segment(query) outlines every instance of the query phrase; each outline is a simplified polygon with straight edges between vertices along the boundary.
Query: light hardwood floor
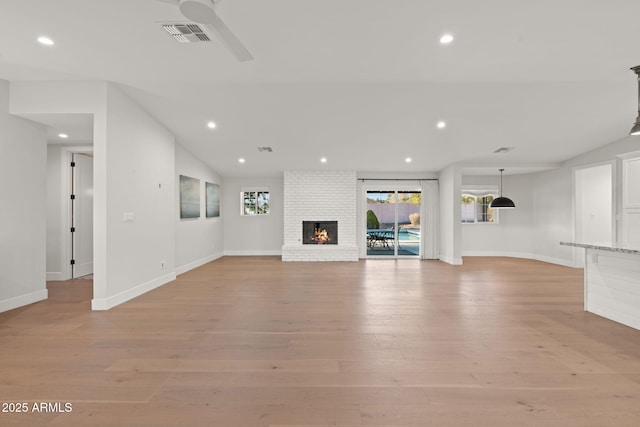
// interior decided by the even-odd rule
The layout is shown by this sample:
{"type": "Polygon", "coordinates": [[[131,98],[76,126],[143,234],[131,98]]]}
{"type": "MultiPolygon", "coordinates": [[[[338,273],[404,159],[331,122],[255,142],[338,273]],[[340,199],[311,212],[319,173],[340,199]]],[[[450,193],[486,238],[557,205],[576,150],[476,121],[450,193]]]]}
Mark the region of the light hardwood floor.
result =
{"type": "Polygon", "coordinates": [[[350,263],[282,263],[278,257],[226,257],[180,276],[178,280],[106,312],[90,312],[91,282],[84,280],[49,284],[51,299],[0,315],[0,402],[27,402],[30,409],[34,402],[72,403],[72,413],[0,413],[0,425],[52,425],[219,426],[223,427],[292,426],[640,426],[640,332],[583,311],[582,271],[529,260],[502,258],[465,258],[464,266],[452,266],[436,261],[400,260],[373,260],[350,263]]]}

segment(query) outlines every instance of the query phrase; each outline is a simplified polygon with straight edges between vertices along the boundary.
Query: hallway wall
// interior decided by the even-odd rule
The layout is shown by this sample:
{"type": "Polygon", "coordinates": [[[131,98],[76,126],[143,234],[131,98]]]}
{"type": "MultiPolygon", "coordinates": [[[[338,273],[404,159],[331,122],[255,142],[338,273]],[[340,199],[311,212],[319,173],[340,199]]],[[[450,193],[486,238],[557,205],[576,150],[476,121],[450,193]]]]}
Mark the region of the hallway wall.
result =
{"type": "Polygon", "coordinates": [[[46,239],[46,170],[47,160],[45,127],[30,121],[9,115],[9,82],[0,80],[0,312],[42,300],[47,298],[46,281],[46,253],[44,243],[46,239]]]}
{"type": "Polygon", "coordinates": [[[219,217],[206,218],[205,183],[208,182],[220,185],[220,190],[223,195],[222,178],[209,167],[179,144],[176,144],[175,160],[176,164],[175,179],[175,209],[174,213],[175,233],[175,259],[176,273],[180,274],[223,256],[224,252],[224,245],[223,226],[225,219],[223,215],[219,217]],[[180,174],[195,178],[200,179],[200,192],[201,214],[200,218],[194,219],[180,219],[180,210],[179,178],[180,174]]]}

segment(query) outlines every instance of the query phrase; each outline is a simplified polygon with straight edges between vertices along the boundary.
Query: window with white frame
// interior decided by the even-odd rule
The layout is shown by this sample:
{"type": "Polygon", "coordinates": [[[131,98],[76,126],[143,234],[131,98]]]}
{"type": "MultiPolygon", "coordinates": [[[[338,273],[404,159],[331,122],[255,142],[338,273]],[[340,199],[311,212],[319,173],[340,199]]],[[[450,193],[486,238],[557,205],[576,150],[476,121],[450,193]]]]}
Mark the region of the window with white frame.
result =
{"type": "Polygon", "coordinates": [[[268,189],[261,189],[257,190],[245,190],[241,192],[241,216],[268,215],[270,210],[269,203],[270,197],[268,189]]]}
{"type": "Polygon", "coordinates": [[[465,224],[492,223],[498,223],[498,216],[497,211],[489,207],[492,200],[498,195],[498,188],[493,188],[470,186],[462,188],[461,203],[461,221],[465,224]]]}

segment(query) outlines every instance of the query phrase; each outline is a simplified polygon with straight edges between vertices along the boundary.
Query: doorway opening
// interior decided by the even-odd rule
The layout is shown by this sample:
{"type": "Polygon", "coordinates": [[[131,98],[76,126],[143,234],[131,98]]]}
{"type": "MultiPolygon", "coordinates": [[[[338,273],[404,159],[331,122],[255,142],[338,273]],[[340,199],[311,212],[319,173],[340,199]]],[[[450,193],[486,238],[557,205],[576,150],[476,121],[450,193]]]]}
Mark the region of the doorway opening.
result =
{"type": "Polygon", "coordinates": [[[71,152],[70,157],[70,176],[69,219],[70,225],[69,229],[70,235],[69,243],[70,251],[70,279],[89,276],[93,274],[93,156],[88,153],[79,153],[71,152]]]}
{"type": "MultiPolygon", "coordinates": [[[[602,164],[574,169],[575,195],[575,241],[582,243],[615,243],[615,230],[613,194],[613,163],[602,164]]],[[[577,267],[584,267],[584,260],[582,256],[575,256],[577,267]]]]}

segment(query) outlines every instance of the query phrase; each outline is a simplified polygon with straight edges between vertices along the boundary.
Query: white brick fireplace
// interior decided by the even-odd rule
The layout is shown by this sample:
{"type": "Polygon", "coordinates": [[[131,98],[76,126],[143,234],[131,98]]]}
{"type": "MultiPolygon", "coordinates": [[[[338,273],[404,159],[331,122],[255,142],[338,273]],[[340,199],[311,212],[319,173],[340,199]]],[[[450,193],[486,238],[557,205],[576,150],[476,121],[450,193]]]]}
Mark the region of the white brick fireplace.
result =
{"type": "Polygon", "coordinates": [[[356,243],[357,189],[357,180],[355,171],[284,171],[284,244],[282,248],[282,261],[358,261],[358,247],[356,243]],[[338,244],[303,244],[303,221],[338,221],[338,244]]]}

